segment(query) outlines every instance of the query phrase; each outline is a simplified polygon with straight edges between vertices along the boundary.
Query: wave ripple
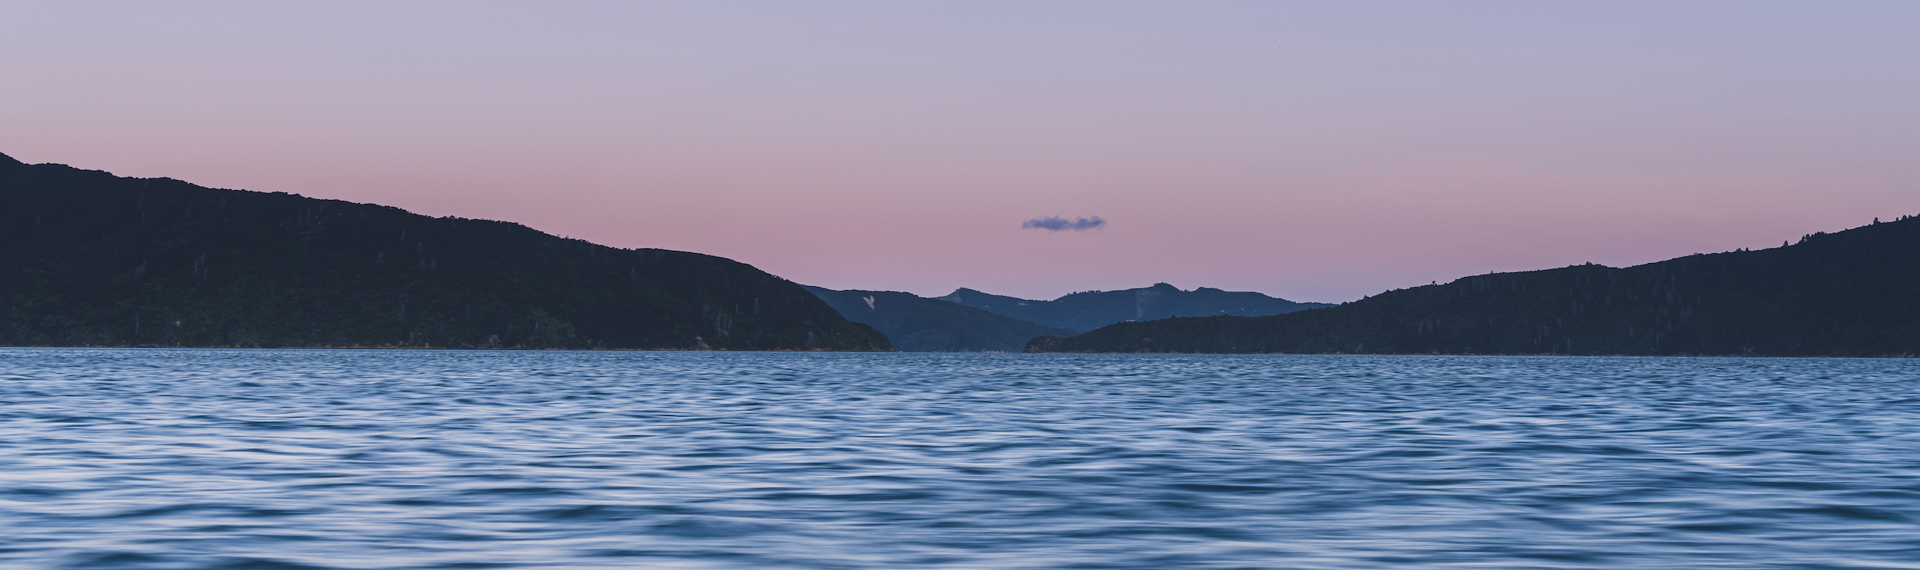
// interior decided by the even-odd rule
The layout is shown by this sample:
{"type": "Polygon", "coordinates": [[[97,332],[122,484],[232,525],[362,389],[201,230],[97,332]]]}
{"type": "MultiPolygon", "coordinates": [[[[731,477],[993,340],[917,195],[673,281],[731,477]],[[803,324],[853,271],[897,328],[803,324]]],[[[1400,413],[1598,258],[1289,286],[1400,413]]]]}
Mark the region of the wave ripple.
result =
{"type": "Polygon", "coordinates": [[[1040,568],[1395,568],[1408,567],[1645,568],[1920,568],[1920,363],[1908,360],[1260,356],[1017,355],[1,349],[0,378],[0,565],[61,568],[1040,568]]]}

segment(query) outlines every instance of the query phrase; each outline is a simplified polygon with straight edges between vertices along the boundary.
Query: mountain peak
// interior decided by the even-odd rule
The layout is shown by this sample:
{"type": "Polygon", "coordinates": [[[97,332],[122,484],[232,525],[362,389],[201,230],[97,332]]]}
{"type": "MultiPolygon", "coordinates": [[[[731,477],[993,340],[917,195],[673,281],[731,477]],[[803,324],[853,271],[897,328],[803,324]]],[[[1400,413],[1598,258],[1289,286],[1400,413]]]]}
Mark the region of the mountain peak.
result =
{"type": "Polygon", "coordinates": [[[1045,335],[1065,336],[1073,334],[1071,330],[1044,326],[948,300],[923,298],[906,292],[853,290],[837,291],[814,287],[807,288],[849,320],[876,328],[888,336],[896,349],[904,351],[976,351],[1019,352],[1033,338],[1045,335]]]}
{"type": "Polygon", "coordinates": [[[1227,315],[1244,316],[1264,316],[1327,306],[1315,303],[1299,303],[1251,292],[1229,292],[1211,288],[1185,291],[1162,281],[1149,287],[1112,291],[1085,291],[1073,293],[1050,301],[1040,301],[1001,296],[963,289],[940,299],[1055,328],[1084,331],[1123,321],[1184,317],[1227,315]]]}

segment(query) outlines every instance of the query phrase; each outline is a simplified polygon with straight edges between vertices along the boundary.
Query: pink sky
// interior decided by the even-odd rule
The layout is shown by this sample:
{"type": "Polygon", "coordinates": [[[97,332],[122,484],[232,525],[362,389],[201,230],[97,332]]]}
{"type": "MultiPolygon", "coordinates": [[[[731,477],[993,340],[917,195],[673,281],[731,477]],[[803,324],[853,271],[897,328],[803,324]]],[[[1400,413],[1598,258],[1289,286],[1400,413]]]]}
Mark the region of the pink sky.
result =
{"type": "Polygon", "coordinates": [[[1473,274],[1584,263],[1634,264],[1698,252],[1762,246],[1920,211],[1920,2],[1617,2],[1291,3],[1269,2],[873,2],[266,3],[17,3],[0,22],[0,151],[17,158],[228,187],[389,204],[424,214],[501,219],[609,245],[681,249],[731,257],[805,284],[941,295],[961,286],[1033,298],[1169,282],[1328,302],[1473,274]],[[1100,216],[1106,227],[1078,233],[1020,229],[1024,219],[1100,216]]]}

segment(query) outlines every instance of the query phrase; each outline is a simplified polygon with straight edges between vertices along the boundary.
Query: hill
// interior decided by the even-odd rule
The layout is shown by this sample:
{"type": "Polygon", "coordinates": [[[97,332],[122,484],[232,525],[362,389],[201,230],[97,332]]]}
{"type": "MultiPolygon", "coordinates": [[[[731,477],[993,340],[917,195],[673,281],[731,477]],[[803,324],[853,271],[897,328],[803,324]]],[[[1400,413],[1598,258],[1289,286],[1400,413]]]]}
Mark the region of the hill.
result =
{"type": "Polygon", "coordinates": [[[945,301],[930,299],[902,292],[846,290],[840,291],[808,286],[807,288],[851,321],[871,326],[885,333],[897,350],[924,352],[1019,352],[1033,338],[1045,335],[1066,336],[1074,334],[1071,330],[1049,327],[945,301]]]}
{"type": "Polygon", "coordinates": [[[1030,300],[990,294],[963,288],[939,299],[1048,326],[1078,331],[1086,331],[1124,321],[1144,321],[1174,317],[1215,316],[1265,316],[1330,306],[1322,303],[1299,303],[1252,292],[1231,292],[1205,287],[1186,292],[1164,282],[1151,287],[1112,291],[1096,291],[1073,293],[1051,301],[1030,300]]]}
{"type": "Polygon", "coordinates": [[[712,256],[654,249],[618,249],[550,235],[510,222],[421,216],[390,207],[272,193],[210,189],[171,179],[134,179],[51,164],[26,165],[0,154],[0,344],[78,346],[429,347],[622,348],[764,350],[890,350],[887,338],[869,327],[849,322],[802,287],[738,262],[712,256]]]}
{"type": "Polygon", "coordinates": [[[1041,337],[1029,344],[1028,352],[1379,353],[1655,355],[1889,356],[1920,354],[1920,218],[1908,217],[1831,234],[1817,233],[1778,248],[1690,256],[1628,268],[1585,265],[1540,271],[1480,275],[1442,284],[1393,291],[1331,308],[1260,318],[1188,318],[1115,325],[1069,338],[1041,337]]]}

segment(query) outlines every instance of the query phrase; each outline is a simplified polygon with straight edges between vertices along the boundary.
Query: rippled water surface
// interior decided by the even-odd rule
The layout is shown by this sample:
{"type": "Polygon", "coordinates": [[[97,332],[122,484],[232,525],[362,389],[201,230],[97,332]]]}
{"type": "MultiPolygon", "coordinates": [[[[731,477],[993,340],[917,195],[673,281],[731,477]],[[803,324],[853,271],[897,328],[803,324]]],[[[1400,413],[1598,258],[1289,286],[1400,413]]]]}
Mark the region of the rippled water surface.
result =
{"type": "Polygon", "coordinates": [[[1165,356],[0,349],[0,566],[38,568],[1401,568],[1920,568],[1920,360],[1243,356],[1165,356]]]}

